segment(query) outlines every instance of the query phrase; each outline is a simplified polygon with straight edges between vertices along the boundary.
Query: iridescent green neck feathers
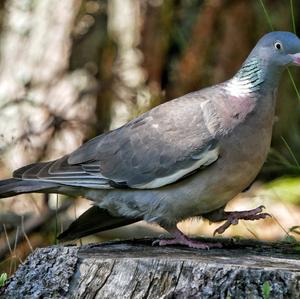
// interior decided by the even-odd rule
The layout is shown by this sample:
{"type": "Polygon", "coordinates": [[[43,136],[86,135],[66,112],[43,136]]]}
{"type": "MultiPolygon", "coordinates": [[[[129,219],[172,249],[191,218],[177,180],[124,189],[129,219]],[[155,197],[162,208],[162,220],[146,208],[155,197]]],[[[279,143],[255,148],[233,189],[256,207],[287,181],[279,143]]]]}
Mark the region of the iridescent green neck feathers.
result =
{"type": "Polygon", "coordinates": [[[265,71],[259,59],[255,58],[250,58],[244,63],[241,68],[234,77],[230,80],[226,82],[226,88],[225,86],[226,91],[232,95],[237,97],[241,96],[250,95],[258,92],[261,88],[262,84],[265,80],[265,71]]]}

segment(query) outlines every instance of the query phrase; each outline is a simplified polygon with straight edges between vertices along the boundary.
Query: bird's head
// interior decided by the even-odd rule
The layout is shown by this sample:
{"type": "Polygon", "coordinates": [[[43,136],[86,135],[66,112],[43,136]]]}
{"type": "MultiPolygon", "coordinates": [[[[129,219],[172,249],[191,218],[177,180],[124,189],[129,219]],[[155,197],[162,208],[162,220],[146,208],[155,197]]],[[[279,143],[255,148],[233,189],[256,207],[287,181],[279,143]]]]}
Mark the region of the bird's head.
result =
{"type": "Polygon", "coordinates": [[[232,95],[236,96],[247,95],[257,93],[263,89],[272,87],[276,89],[281,74],[284,67],[291,65],[300,65],[300,40],[294,33],[277,31],[278,32],[271,32],[263,36],[258,42],[240,69],[233,78],[227,81],[226,86],[226,90],[232,95]]]}
{"type": "Polygon", "coordinates": [[[265,35],[260,39],[250,55],[251,58],[255,56],[263,61],[267,65],[277,66],[300,65],[300,39],[294,34],[290,32],[277,31],[275,32],[271,32],[265,35]]]}

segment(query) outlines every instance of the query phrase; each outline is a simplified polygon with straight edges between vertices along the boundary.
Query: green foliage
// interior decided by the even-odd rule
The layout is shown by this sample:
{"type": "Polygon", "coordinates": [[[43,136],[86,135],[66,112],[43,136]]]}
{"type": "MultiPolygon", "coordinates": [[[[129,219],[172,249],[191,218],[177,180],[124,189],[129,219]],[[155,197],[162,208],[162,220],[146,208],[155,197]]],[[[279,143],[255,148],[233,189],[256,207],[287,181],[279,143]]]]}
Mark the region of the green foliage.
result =
{"type": "MultiPolygon", "coordinates": [[[[300,242],[294,237],[290,235],[288,235],[289,239],[292,239],[287,241],[289,241],[294,244],[293,248],[298,252],[300,252],[300,242]]],[[[289,227],[289,232],[292,233],[293,233],[299,236],[300,234],[300,226],[294,226],[290,228],[289,227]]]]}
{"type": "Polygon", "coordinates": [[[296,24],[294,11],[294,7],[293,0],[290,0],[290,7],[291,15],[293,30],[293,31],[296,35],[296,24]]]}
{"type": "Polygon", "coordinates": [[[296,253],[300,252],[300,245],[298,245],[294,247],[294,250],[298,252],[296,253]]]}
{"type": "Polygon", "coordinates": [[[274,32],[274,28],[272,23],[271,18],[266,8],[263,0],[259,0],[261,6],[264,13],[269,26],[272,32],[273,30],[274,32]]]}
{"type": "Polygon", "coordinates": [[[270,297],[271,287],[269,282],[267,281],[265,281],[262,287],[263,298],[265,299],[269,299],[270,297]]]}
{"type": "Polygon", "coordinates": [[[284,241],[287,242],[295,244],[299,244],[299,243],[295,237],[288,234],[288,235],[285,236],[284,241]]]}
{"type": "MultiPolygon", "coordinates": [[[[276,161],[275,159],[275,166],[273,163],[273,168],[277,169],[278,174],[281,173],[286,173],[295,174],[298,172],[297,176],[298,174],[299,176],[299,164],[295,154],[294,153],[291,149],[289,145],[283,137],[281,135],[281,138],[285,145],[291,157],[292,157],[293,163],[291,163],[287,160],[283,161],[282,157],[276,161]]],[[[274,28],[271,16],[264,2],[264,0],[258,0],[258,1],[265,16],[265,18],[271,30],[274,31],[274,28]]],[[[294,4],[293,0],[290,0],[290,15],[292,26],[292,30],[296,35],[296,23],[294,9],[294,4]]],[[[289,68],[288,67],[288,72],[290,80],[298,100],[300,103],[300,93],[298,89],[297,85],[289,68]]],[[[293,142],[295,146],[298,143],[295,139],[293,142]]]]}
{"type": "Polygon", "coordinates": [[[0,287],[3,287],[8,277],[7,278],[7,273],[2,273],[0,276],[0,287]]]}
{"type": "MultiPolygon", "coordinates": [[[[299,162],[298,161],[294,153],[288,143],[282,135],[281,138],[287,149],[290,155],[293,160],[294,163],[297,168],[300,168],[299,162]]],[[[293,78],[291,75],[292,82],[295,84],[293,80],[293,78]]],[[[296,91],[298,92],[297,88],[296,91]]],[[[290,75],[292,74],[290,73],[289,73],[290,75]]]]}
{"type": "Polygon", "coordinates": [[[300,202],[300,177],[281,177],[265,185],[266,191],[266,195],[272,197],[270,198],[274,197],[274,199],[278,199],[282,200],[286,202],[290,202],[295,204],[299,204],[300,202]]]}

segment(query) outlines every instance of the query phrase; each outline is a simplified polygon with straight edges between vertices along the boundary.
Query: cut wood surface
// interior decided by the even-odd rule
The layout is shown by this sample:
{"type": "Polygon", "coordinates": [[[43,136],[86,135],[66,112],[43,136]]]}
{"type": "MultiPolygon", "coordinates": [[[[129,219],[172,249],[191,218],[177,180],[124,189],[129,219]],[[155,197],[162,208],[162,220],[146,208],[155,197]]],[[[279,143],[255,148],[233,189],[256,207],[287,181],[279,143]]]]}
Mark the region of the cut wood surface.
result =
{"type": "Polygon", "coordinates": [[[146,239],[142,240],[122,241],[80,246],[65,246],[61,245],[38,249],[30,255],[26,262],[21,266],[2,290],[0,298],[152,298],[299,298],[300,290],[300,253],[294,243],[268,243],[250,240],[221,239],[224,245],[224,249],[215,249],[207,251],[191,249],[179,246],[165,247],[151,246],[153,240],[146,239]]]}

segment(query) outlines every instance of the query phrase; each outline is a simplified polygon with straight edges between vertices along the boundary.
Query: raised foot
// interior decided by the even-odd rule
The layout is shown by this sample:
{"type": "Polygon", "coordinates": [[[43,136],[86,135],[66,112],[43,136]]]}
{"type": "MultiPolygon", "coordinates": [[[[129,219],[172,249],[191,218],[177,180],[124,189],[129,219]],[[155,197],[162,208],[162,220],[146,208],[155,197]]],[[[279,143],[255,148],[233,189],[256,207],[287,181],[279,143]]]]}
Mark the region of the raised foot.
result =
{"type": "Polygon", "coordinates": [[[164,246],[171,245],[183,245],[187,246],[191,248],[201,249],[208,250],[212,248],[222,248],[222,244],[220,243],[207,243],[195,240],[192,240],[186,237],[182,237],[184,238],[165,239],[162,239],[156,240],[151,244],[154,245],[164,246]]]}
{"type": "Polygon", "coordinates": [[[227,218],[226,222],[214,231],[214,235],[218,233],[219,234],[220,234],[224,233],[226,229],[230,227],[230,225],[237,225],[239,220],[251,220],[251,221],[255,220],[264,219],[268,217],[273,217],[268,213],[262,213],[263,209],[265,209],[266,208],[262,205],[254,209],[245,211],[240,211],[226,212],[227,218]]]}

